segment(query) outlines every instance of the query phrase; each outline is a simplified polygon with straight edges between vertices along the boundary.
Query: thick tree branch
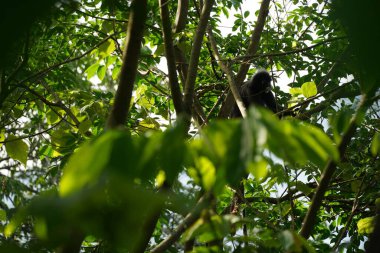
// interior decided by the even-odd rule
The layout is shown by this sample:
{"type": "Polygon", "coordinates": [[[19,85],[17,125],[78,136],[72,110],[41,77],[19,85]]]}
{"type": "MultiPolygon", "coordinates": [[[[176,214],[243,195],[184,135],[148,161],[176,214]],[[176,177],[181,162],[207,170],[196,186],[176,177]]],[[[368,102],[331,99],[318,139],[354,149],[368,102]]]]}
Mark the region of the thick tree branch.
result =
{"type": "Polygon", "coordinates": [[[214,0],[205,0],[200,19],[195,35],[193,46],[191,52],[188,71],[185,85],[184,90],[184,109],[186,114],[185,116],[185,120],[187,128],[189,128],[191,123],[191,109],[193,105],[194,95],[194,88],[198,66],[201,47],[202,45],[203,39],[210,15],[214,0]]]}
{"type": "MultiPolygon", "coordinates": [[[[270,0],[263,0],[261,4],[258,17],[255,28],[252,34],[251,40],[246,55],[255,55],[258,49],[262,31],[263,31],[264,25],[269,12],[269,6],[270,0]]],[[[218,117],[226,118],[229,114],[233,105],[234,101],[233,96],[230,91],[227,96],[225,101],[219,113],[218,117]]],[[[241,86],[249,69],[250,64],[247,62],[243,62],[240,66],[240,68],[237,74],[235,80],[238,88],[241,86]]]]}
{"type": "Polygon", "coordinates": [[[163,35],[168,69],[169,79],[169,84],[171,91],[173,101],[175,110],[177,115],[179,115],[183,112],[182,99],[182,94],[179,85],[178,78],[176,70],[175,57],[175,53],[171,31],[171,25],[168,4],[167,6],[168,0],[160,0],[159,3],[160,4],[161,16],[163,31],[163,35]]]}
{"type": "MultiPolygon", "coordinates": [[[[311,204],[305,217],[303,223],[300,233],[300,235],[306,239],[310,236],[314,227],[318,210],[321,206],[324,195],[328,188],[329,184],[336,169],[337,165],[335,161],[330,160],[323,171],[320,182],[313,197],[311,204]]],[[[360,104],[356,114],[352,118],[350,122],[349,126],[347,130],[342,137],[341,141],[338,146],[340,157],[343,157],[345,151],[357,128],[359,119],[362,113],[364,113],[368,105],[366,95],[362,95],[362,100],[360,104]]]]}
{"type": "Polygon", "coordinates": [[[128,111],[130,106],[133,88],[137,70],[137,65],[142,41],[144,26],[147,14],[147,0],[134,0],[131,4],[131,9],[129,18],[126,42],[123,58],[123,62],[118,88],[116,92],[114,105],[108,119],[107,128],[115,128],[124,124],[127,117],[128,111]]]}
{"type": "Polygon", "coordinates": [[[208,26],[207,30],[208,34],[208,38],[214,55],[218,63],[218,64],[222,70],[226,75],[228,80],[229,86],[235,100],[243,118],[245,118],[247,114],[245,106],[240,95],[239,90],[236,83],[235,78],[232,71],[229,66],[227,66],[222,60],[221,62],[221,57],[218,51],[217,44],[212,31],[211,26],[208,26]]]}
{"type": "Polygon", "coordinates": [[[189,4],[189,0],[178,0],[177,10],[176,15],[175,25],[173,31],[175,33],[177,33],[181,31],[185,28],[187,22],[188,8],[189,4]]]}

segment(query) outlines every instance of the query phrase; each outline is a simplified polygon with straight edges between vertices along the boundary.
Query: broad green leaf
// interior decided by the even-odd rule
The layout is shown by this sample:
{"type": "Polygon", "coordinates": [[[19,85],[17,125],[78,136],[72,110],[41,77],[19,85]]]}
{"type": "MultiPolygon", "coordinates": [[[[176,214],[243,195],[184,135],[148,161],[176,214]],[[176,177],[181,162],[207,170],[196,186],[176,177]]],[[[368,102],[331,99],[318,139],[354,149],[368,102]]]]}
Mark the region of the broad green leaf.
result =
{"type": "Polygon", "coordinates": [[[296,96],[302,94],[302,89],[297,87],[293,88],[291,88],[290,87],[289,92],[292,96],[296,96]]]}
{"type": "Polygon", "coordinates": [[[375,225],[375,215],[374,217],[370,217],[364,218],[359,220],[357,224],[358,229],[358,233],[361,234],[371,234],[373,232],[375,225]]]}
{"type": "Polygon", "coordinates": [[[242,127],[241,120],[230,120],[226,121],[211,122],[204,130],[204,142],[201,147],[203,152],[207,151],[211,153],[208,154],[217,169],[217,190],[222,189],[223,180],[221,178],[225,179],[232,186],[236,186],[239,184],[242,177],[246,172],[245,171],[247,163],[247,158],[253,151],[249,149],[249,142],[242,135],[242,127]],[[241,152],[243,146],[245,150],[243,155],[241,152]],[[244,140],[246,144],[242,144],[244,140]]]}
{"type": "Polygon", "coordinates": [[[3,143],[1,142],[4,142],[5,138],[5,132],[6,131],[2,130],[0,132],[0,149],[2,147],[3,143]]]}
{"type": "Polygon", "coordinates": [[[92,124],[91,120],[87,119],[83,121],[80,124],[78,129],[81,134],[84,134],[91,128],[92,124]]]}
{"type": "Polygon", "coordinates": [[[0,221],[2,221],[2,222],[7,220],[7,218],[6,211],[2,209],[0,209],[0,221]]]}
{"type": "Polygon", "coordinates": [[[111,56],[113,55],[109,56],[105,59],[106,65],[106,67],[108,67],[114,63],[115,63],[116,59],[117,61],[118,56],[111,56]]]}
{"type": "Polygon", "coordinates": [[[13,135],[9,135],[5,144],[6,150],[9,156],[14,159],[19,161],[25,165],[26,166],[27,159],[28,153],[28,145],[22,140],[21,139],[17,140],[17,137],[13,135]]]}
{"type": "Polygon", "coordinates": [[[307,98],[314,96],[317,94],[317,88],[315,82],[307,82],[305,83],[301,86],[302,94],[307,98]]]}
{"type": "Polygon", "coordinates": [[[149,117],[144,119],[140,122],[139,123],[139,129],[143,132],[147,131],[148,130],[158,130],[160,126],[160,124],[154,119],[149,117]]]}
{"type": "Polygon", "coordinates": [[[73,154],[65,168],[59,187],[60,195],[65,196],[69,195],[89,185],[97,184],[100,176],[106,169],[112,166],[112,162],[118,164],[120,159],[125,163],[127,163],[128,156],[128,150],[114,150],[117,143],[121,140],[127,144],[131,142],[130,138],[123,131],[109,131],[95,140],[85,144],[73,154]],[[116,155],[112,156],[114,151],[116,155]],[[111,161],[113,157],[116,160],[111,161]]]}
{"type": "Polygon", "coordinates": [[[108,40],[99,46],[99,55],[100,59],[102,59],[110,55],[116,49],[115,44],[115,43],[112,39],[108,39],[108,40]]]}
{"type": "Polygon", "coordinates": [[[345,133],[348,128],[350,121],[351,118],[353,114],[353,111],[344,109],[344,110],[337,111],[339,112],[333,114],[329,117],[329,121],[333,131],[334,137],[335,142],[338,143],[341,141],[341,136],[345,133]]]}
{"type": "Polygon", "coordinates": [[[203,156],[198,159],[197,163],[199,170],[200,175],[204,189],[207,191],[211,190],[214,185],[216,178],[215,173],[216,175],[216,170],[212,162],[206,157],[203,156]]]}
{"type": "Polygon", "coordinates": [[[136,95],[135,95],[137,100],[138,100],[143,97],[144,97],[146,92],[148,89],[149,88],[145,85],[143,84],[139,86],[136,90],[136,95]]]}
{"type": "Polygon", "coordinates": [[[107,66],[102,65],[98,68],[97,73],[97,75],[101,82],[104,78],[106,73],[107,68],[105,67],[107,66]]]}
{"type": "Polygon", "coordinates": [[[304,183],[300,181],[298,181],[290,185],[294,185],[296,188],[298,190],[305,194],[307,196],[311,193],[313,189],[308,186],[304,183]]]}
{"type": "Polygon", "coordinates": [[[154,53],[155,58],[156,57],[159,57],[164,55],[165,49],[164,44],[159,44],[161,45],[158,45],[154,53]]]}
{"type": "Polygon", "coordinates": [[[164,184],[166,180],[166,178],[165,171],[161,170],[160,170],[156,177],[156,186],[159,188],[161,188],[164,184]]]}
{"type": "Polygon", "coordinates": [[[51,109],[46,112],[46,119],[48,124],[52,125],[56,123],[60,120],[60,118],[57,114],[58,111],[57,110],[53,110],[51,109]]]}
{"type": "Polygon", "coordinates": [[[98,62],[94,64],[87,68],[85,72],[87,75],[87,80],[90,80],[97,72],[100,65],[98,62]]]}
{"type": "Polygon", "coordinates": [[[48,231],[47,225],[45,219],[41,218],[36,218],[34,224],[34,230],[36,234],[40,239],[44,240],[48,239],[48,231]]]}
{"type": "Polygon", "coordinates": [[[265,159],[261,159],[258,161],[252,162],[248,165],[247,170],[249,172],[254,176],[255,180],[259,181],[266,177],[266,176],[268,172],[268,164],[265,159]]]}
{"type": "Polygon", "coordinates": [[[296,139],[301,144],[301,148],[305,150],[307,155],[308,159],[313,162],[320,167],[324,166],[330,157],[336,161],[339,160],[339,154],[337,148],[327,135],[323,131],[316,127],[312,125],[304,123],[297,122],[297,124],[293,125],[294,128],[293,135],[296,139]]]}
{"type": "Polygon", "coordinates": [[[121,66],[116,65],[112,70],[112,77],[115,81],[118,77],[121,69],[121,66]]]}
{"type": "Polygon", "coordinates": [[[282,243],[285,250],[289,252],[304,252],[315,253],[316,251],[308,242],[308,241],[293,231],[287,230],[284,231],[280,233],[280,239],[282,243]]]}
{"type": "Polygon", "coordinates": [[[22,207],[19,211],[14,214],[9,223],[5,226],[4,231],[4,235],[5,237],[9,237],[13,235],[16,231],[19,226],[21,225],[27,214],[25,209],[23,208],[22,207]]]}
{"type": "Polygon", "coordinates": [[[379,154],[380,152],[380,136],[379,132],[376,132],[374,136],[373,137],[371,145],[371,152],[373,156],[375,156],[379,154]]]}

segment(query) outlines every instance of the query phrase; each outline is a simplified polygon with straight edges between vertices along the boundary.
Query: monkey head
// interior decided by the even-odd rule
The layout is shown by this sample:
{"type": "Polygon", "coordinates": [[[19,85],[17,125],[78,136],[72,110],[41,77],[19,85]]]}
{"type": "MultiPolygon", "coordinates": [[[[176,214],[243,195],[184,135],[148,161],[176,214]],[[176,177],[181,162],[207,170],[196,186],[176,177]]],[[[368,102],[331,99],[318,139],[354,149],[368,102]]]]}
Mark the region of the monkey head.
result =
{"type": "Polygon", "coordinates": [[[249,86],[250,90],[256,93],[259,92],[269,92],[271,89],[271,77],[269,73],[265,70],[258,70],[254,75],[251,80],[249,84],[249,86]]]}

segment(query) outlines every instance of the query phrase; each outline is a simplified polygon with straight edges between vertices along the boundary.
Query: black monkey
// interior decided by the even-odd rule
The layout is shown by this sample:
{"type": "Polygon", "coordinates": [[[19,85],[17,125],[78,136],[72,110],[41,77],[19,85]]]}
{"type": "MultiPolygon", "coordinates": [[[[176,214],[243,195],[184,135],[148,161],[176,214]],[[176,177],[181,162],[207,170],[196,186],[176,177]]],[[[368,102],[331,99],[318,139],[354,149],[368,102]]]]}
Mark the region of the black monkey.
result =
{"type": "MultiPolygon", "coordinates": [[[[265,70],[258,70],[251,79],[245,82],[244,83],[239,90],[240,90],[240,95],[244,104],[244,106],[248,109],[250,105],[257,105],[265,107],[271,110],[275,113],[279,112],[278,111],[277,106],[274,95],[271,91],[271,77],[269,73],[265,70]]],[[[241,113],[236,103],[235,104],[230,114],[230,118],[242,117],[241,113]]]]}

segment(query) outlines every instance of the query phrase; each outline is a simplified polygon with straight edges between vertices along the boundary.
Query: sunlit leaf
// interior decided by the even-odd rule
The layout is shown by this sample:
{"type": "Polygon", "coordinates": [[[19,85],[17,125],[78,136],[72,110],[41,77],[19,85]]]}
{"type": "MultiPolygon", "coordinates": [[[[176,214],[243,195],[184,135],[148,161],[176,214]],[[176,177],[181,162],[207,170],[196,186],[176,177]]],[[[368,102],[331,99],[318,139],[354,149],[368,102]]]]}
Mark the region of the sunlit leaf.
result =
{"type": "Polygon", "coordinates": [[[106,66],[102,65],[98,68],[97,73],[97,75],[99,79],[100,80],[102,81],[104,79],[106,72],[107,69],[106,66]]]}
{"type": "Polygon", "coordinates": [[[121,66],[116,65],[113,69],[112,72],[112,77],[115,81],[118,77],[120,72],[121,66]]]}
{"type": "Polygon", "coordinates": [[[98,62],[94,64],[87,68],[85,72],[87,74],[87,78],[88,80],[92,78],[97,72],[100,65],[98,62]]]}
{"type": "Polygon", "coordinates": [[[0,132],[0,147],[2,147],[3,143],[1,142],[4,142],[5,138],[5,132],[6,131],[2,130],[0,132]]]}
{"type": "Polygon", "coordinates": [[[80,123],[80,124],[78,129],[80,133],[84,134],[89,130],[92,125],[92,122],[88,119],[85,120],[80,123]]]}
{"type": "Polygon", "coordinates": [[[165,171],[162,170],[161,169],[156,177],[156,184],[158,188],[162,187],[166,179],[165,171]]]}
{"type": "Polygon", "coordinates": [[[307,82],[303,84],[302,84],[301,88],[302,92],[303,95],[307,98],[314,96],[317,94],[317,87],[315,83],[316,82],[307,82]]]}
{"type": "Polygon", "coordinates": [[[57,114],[57,110],[53,110],[51,109],[47,111],[46,115],[46,119],[48,124],[52,125],[56,123],[60,120],[60,118],[57,114]]]}
{"type": "Polygon", "coordinates": [[[102,59],[110,55],[116,48],[115,43],[112,39],[108,39],[107,41],[100,45],[98,51],[99,49],[99,55],[100,59],[102,59]]]}
{"type": "Polygon", "coordinates": [[[5,144],[6,150],[8,155],[12,158],[19,161],[25,165],[26,167],[29,146],[22,140],[13,135],[9,135],[5,144]]]}
{"type": "MultiPolygon", "coordinates": [[[[77,151],[73,154],[65,168],[59,188],[61,196],[66,196],[81,189],[86,186],[97,183],[102,172],[104,172],[111,161],[112,154],[115,143],[122,139],[126,142],[130,142],[128,135],[127,135],[121,131],[109,131],[95,140],[85,144],[77,151]]],[[[122,159],[125,163],[124,159],[128,158],[128,150],[114,150],[114,152],[118,152],[121,157],[117,158],[116,156],[114,161],[116,164],[118,159],[122,159]]]]}
{"type": "Polygon", "coordinates": [[[255,179],[259,181],[264,178],[265,178],[268,172],[268,163],[263,159],[258,160],[260,161],[251,162],[247,168],[248,172],[249,172],[253,175],[255,179]]]}
{"type": "Polygon", "coordinates": [[[297,87],[293,88],[291,88],[289,89],[289,93],[294,96],[302,94],[302,89],[297,87]]]}
{"type": "Polygon", "coordinates": [[[373,156],[377,156],[375,155],[379,154],[380,150],[380,133],[378,132],[376,132],[373,137],[371,145],[371,152],[373,156]]]}
{"type": "Polygon", "coordinates": [[[200,176],[201,176],[202,184],[207,191],[211,190],[211,189],[214,185],[215,181],[216,177],[215,179],[216,170],[212,162],[206,157],[200,157],[198,160],[197,164],[198,164],[200,176]]]}
{"type": "Polygon", "coordinates": [[[358,229],[358,233],[361,234],[371,234],[373,232],[375,225],[375,217],[369,217],[361,219],[360,219],[357,224],[358,229]]]}

